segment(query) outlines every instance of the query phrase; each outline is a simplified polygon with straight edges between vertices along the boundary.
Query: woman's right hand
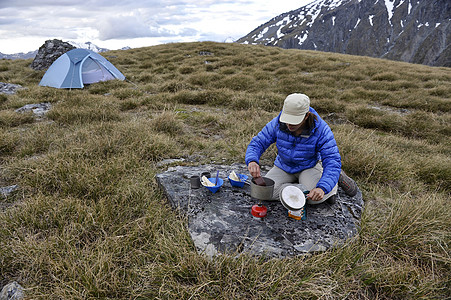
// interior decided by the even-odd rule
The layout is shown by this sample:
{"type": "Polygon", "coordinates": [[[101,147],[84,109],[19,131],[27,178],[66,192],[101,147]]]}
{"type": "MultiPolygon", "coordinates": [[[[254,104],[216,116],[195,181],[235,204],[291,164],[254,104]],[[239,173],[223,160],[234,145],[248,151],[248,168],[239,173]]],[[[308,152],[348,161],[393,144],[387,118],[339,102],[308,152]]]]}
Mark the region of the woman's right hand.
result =
{"type": "Polygon", "coordinates": [[[256,178],[261,176],[260,169],[259,165],[255,162],[253,161],[248,164],[248,169],[252,177],[256,178]]]}

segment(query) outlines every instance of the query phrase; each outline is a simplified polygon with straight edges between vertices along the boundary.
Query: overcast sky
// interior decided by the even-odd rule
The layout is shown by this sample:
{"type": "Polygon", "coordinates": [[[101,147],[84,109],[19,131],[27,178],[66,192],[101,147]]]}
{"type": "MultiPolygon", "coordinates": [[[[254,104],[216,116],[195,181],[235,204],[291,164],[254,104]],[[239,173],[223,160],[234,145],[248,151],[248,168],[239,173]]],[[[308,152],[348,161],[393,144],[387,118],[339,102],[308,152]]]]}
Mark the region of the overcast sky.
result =
{"type": "Polygon", "coordinates": [[[314,0],[186,0],[110,0],[0,0],[0,52],[7,54],[37,50],[46,40],[56,38],[64,41],[91,42],[101,47],[113,50],[128,46],[133,48],[173,42],[207,41],[228,42],[238,39],[272,18],[284,13],[302,7],[314,0]]]}

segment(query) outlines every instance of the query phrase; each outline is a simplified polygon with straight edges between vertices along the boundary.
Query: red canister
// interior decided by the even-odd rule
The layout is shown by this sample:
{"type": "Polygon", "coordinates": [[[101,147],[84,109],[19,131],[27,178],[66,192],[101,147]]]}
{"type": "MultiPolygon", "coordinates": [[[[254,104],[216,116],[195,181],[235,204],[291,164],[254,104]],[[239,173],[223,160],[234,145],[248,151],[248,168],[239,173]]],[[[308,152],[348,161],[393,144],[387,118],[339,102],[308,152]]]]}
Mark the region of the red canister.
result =
{"type": "Polygon", "coordinates": [[[257,205],[257,204],[252,206],[251,213],[255,218],[260,218],[258,219],[264,218],[267,214],[267,209],[266,207],[262,205],[257,205]]]}

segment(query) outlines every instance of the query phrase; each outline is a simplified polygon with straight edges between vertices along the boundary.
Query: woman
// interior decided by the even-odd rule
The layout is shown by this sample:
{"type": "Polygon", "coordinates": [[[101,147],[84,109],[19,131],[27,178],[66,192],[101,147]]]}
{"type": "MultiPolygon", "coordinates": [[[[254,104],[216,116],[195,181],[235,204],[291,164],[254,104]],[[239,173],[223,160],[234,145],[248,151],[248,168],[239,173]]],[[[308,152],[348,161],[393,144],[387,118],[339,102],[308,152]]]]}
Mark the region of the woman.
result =
{"type": "Polygon", "coordinates": [[[264,151],[272,144],[276,143],[278,154],[274,162],[274,166],[265,176],[275,181],[273,200],[278,200],[281,192],[286,186],[291,185],[301,184],[300,188],[309,190],[307,197],[307,203],[318,204],[328,199],[330,203],[334,203],[337,190],[337,185],[341,171],[341,157],[333,134],[329,126],[320,117],[314,109],[310,107],[310,98],[303,94],[296,93],[286,96],[281,113],[267,124],[251,141],[247,149],[245,159],[249,172],[254,178],[261,176],[259,160],[264,151]]]}

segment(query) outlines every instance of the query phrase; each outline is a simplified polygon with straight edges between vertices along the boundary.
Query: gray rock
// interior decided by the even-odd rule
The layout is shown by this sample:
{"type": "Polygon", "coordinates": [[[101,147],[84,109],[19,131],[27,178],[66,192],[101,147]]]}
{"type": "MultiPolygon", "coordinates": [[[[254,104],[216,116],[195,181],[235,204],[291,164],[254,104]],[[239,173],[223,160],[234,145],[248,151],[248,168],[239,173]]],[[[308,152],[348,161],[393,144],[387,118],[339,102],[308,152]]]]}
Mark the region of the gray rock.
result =
{"type": "Polygon", "coordinates": [[[245,252],[255,255],[264,255],[270,257],[288,257],[326,250],[333,247],[341,245],[350,238],[357,234],[364,204],[360,189],[355,197],[349,197],[339,188],[338,198],[335,204],[324,203],[317,205],[306,205],[307,219],[303,221],[288,217],[287,211],[279,201],[264,201],[263,203],[268,209],[268,215],[263,219],[255,219],[251,214],[251,207],[259,201],[250,197],[250,187],[247,183],[243,188],[232,187],[227,179],[231,171],[249,175],[245,164],[235,164],[230,166],[218,165],[207,165],[194,167],[186,166],[174,166],[156,176],[158,182],[173,208],[187,216],[189,232],[198,251],[208,256],[212,256],[222,253],[228,253],[233,255],[245,252]],[[224,179],[224,183],[220,190],[214,194],[204,187],[197,189],[191,189],[189,178],[193,175],[200,175],[203,171],[208,171],[213,175],[219,170],[220,178],[224,179]]]}
{"type": "Polygon", "coordinates": [[[0,94],[15,94],[19,89],[23,89],[22,85],[14,84],[0,82],[0,94]]]}
{"type": "Polygon", "coordinates": [[[207,51],[199,51],[199,55],[202,56],[210,56],[215,55],[211,52],[207,51]]]}
{"type": "Polygon", "coordinates": [[[24,291],[23,287],[16,282],[15,281],[13,282],[8,284],[4,286],[0,294],[0,300],[19,300],[24,299],[24,291]]]}
{"type": "Polygon", "coordinates": [[[42,117],[51,109],[51,105],[52,104],[44,102],[46,103],[32,104],[28,104],[14,111],[21,113],[30,112],[30,111],[38,117],[42,117]]]}
{"type": "Polygon", "coordinates": [[[411,112],[407,109],[395,109],[391,107],[387,106],[374,105],[370,105],[369,108],[372,109],[380,111],[382,111],[399,115],[410,114],[411,112]]]}
{"type": "Polygon", "coordinates": [[[6,198],[12,193],[18,189],[18,185],[10,185],[12,186],[0,187],[0,198],[6,198]]]}
{"type": "Polygon", "coordinates": [[[58,58],[63,54],[71,50],[77,48],[72,45],[66,42],[56,39],[51,40],[47,40],[39,49],[37,54],[30,67],[35,70],[42,70],[46,69],[58,58]]]}

